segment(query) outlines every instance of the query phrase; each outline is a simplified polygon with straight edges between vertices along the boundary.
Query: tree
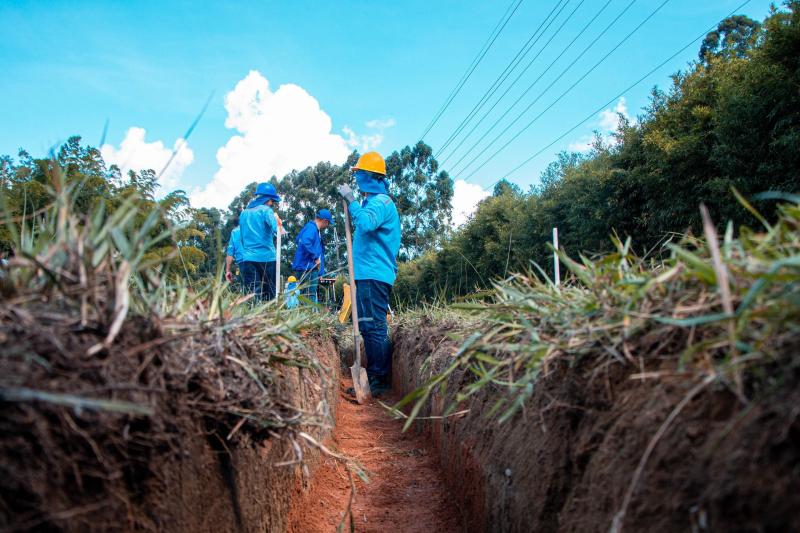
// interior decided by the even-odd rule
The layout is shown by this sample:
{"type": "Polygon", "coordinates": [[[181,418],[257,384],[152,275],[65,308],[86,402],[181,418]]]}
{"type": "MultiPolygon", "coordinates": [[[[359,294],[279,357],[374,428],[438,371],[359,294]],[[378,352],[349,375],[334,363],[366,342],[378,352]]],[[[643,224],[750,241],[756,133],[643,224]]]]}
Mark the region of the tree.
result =
{"type": "Polygon", "coordinates": [[[515,184],[510,182],[504,178],[497,182],[494,187],[492,195],[496,197],[501,196],[505,194],[509,194],[518,195],[523,193],[519,186],[515,184]]]}
{"type": "MultiPolygon", "coordinates": [[[[209,228],[200,229],[195,211],[190,208],[188,199],[184,191],[174,191],[156,202],[154,195],[158,184],[154,170],[130,171],[124,180],[114,165],[108,170],[97,148],[82,145],[80,137],[72,136],[48,158],[35,159],[25,150],[20,150],[17,163],[9,156],[0,158],[0,188],[7,215],[24,220],[25,224],[37,231],[37,215],[52,205],[52,192],[56,187],[64,185],[71,188],[77,213],[88,214],[99,206],[103,207],[102,213],[108,218],[123,202],[130,201],[137,204],[136,221],[141,225],[156,211],[159,220],[150,231],[152,238],[171,228],[173,240],[151,251],[148,259],[163,258],[169,270],[174,273],[198,275],[209,256],[203,249],[203,240],[209,228]]],[[[5,225],[0,232],[0,247],[6,250],[14,247],[5,225]]]]}
{"type": "Polygon", "coordinates": [[[448,231],[451,219],[453,192],[453,181],[447,172],[440,170],[431,148],[420,140],[413,148],[408,146],[386,158],[387,174],[390,187],[390,194],[395,200],[401,219],[402,232],[401,259],[408,260],[418,256],[424,251],[440,243],[448,231]]]}
{"type": "Polygon", "coordinates": [[[711,59],[722,57],[729,59],[733,57],[744,58],[755,43],[761,27],[761,23],[742,15],[735,15],[727,18],[720,22],[716,30],[709,33],[702,42],[698,56],[700,61],[708,65],[711,59]]]}

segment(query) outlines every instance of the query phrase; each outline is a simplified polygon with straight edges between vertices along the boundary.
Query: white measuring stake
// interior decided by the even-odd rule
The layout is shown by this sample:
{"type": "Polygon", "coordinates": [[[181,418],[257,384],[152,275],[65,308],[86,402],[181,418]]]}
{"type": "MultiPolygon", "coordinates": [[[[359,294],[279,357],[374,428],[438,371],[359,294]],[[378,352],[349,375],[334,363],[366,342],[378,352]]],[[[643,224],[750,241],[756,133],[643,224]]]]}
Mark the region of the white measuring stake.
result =
{"type": "Polygon", "coordinates": [[[558,229],[554,227],[553,230],[553,237],[554,259],[554,282],[557,287],[560,286],[560,267],[558,253],[559,246],[558,241],[558,229]]]}
{"type": "Polygon", "coordinates": [[[282,227],[279,226],[278,228],[276,240],[276,268],[275,291],[275,300],[277,301],[281,291],[281,255],[282,227]]]}

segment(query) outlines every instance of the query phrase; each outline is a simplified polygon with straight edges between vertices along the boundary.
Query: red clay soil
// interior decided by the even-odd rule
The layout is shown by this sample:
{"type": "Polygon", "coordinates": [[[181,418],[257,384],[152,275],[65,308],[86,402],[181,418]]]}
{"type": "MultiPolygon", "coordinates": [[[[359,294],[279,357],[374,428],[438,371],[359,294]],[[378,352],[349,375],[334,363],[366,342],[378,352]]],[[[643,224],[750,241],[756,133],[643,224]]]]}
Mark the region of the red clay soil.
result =
{"type": "MultiPolygon", "coordinates": [[[[435,532],[443,533],[459,531],[459,520],[455,504],[444,483],[441,469],[436,453],[425,436],[411,431],[403,433],[401,422],[390,417],[382,406],[374,400],[365,405],[358,405],[354,398],[344,392],[351,384],[350,379],[343,379],[340,385],[340,392],[333,435],[326,444],[329,448],[358,461],[368,472],[369,484],[355,477],[356,495],[352,507],[354,530],[358,532],[435,532]]],[[[344,515],[351,497],[350,479],[345,468],[335,459],[325,458],[311,478],[308,486],[291,510],[289,531],[299,533],[336,531],[338,525],[345,519],[343,531],[351,531],[349,517],[344,515]]],[[[383,400],[388,404],[396,402],[397,398],[383,400]]]]}
{"type": "MultiPolygon", "coordinates": [[[[464,520],[464,532],[525,532],[608,533],[618,514],[644,451],[670,415],[696,384],[677,372],[652,381],[631,378],[638,368],[608,358],[587,356],[578,361],[558,360],[539,380],[522,409],[504,425],[487,416],[502,390],[486,388],[461,404],[470,411],[463,416],[425,422],[438,451],[444,473],[464,520]]],[[[745,385],[755,392],[746,406],[726,387],[710,387],[689,401],[655,443],[621,525],[624,532],[800,532],[800,363],[797,345],[787,345],[781,362],[759,368],[760,377],[746,374],[745,385]]],[[[394,350],[393,385],[400,392],[413,390],[452,361],[459,345],[446,336],[460,324],[443,323],[421,327],[403,326],[394,329],[394,350]]],[[[441,414],[459,386],[471,379],[466,369],[452,374],[447,389],[448,398],[434,392],[430,405],[419,412],[424,416],[441,414]]],[[[655,361],[642,361],[653,369],[671,369],[677,359],[665,357],[655,361]]]]}

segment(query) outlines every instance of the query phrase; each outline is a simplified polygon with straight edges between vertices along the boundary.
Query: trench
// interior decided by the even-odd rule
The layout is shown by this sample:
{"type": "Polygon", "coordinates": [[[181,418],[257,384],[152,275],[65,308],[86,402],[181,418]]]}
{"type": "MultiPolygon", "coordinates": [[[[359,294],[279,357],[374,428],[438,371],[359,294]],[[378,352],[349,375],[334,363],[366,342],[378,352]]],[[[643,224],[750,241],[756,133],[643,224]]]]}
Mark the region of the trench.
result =
{"type": "MultiPolygon", "coordinates": [[[[328,371],[325,383],[304,376],[299,368],[286,372],[281,381],[288,398],[310,412],[324,401],[333,408],[334,426],[303,428],[328,449],[359,462],[369,480],[352,479],[342,462],[310,446],[304,453],[304,465],[292,461],[297,451],[287,439],[258,438],[242,433],[234,439],[220,438],[229,432],[181,411],[175,413],[176,448],[148,456],[147,470],[135,470],[130,477],[130,507],[123,511],[89,506],[88,499],[73,509],[84,514],[63,517],[49,529],[68,531],[150,530],[155,531],[427,532],[484,531],[608,531],[643,451],[667,415],[685,395],[687,383],[679,379],[648,383],[631,379],[632,367],[594,362],[559,363],[540,381],[520,412],[509,423],[499,424],[487,415],[501,390],[488,389],[468,399],[455,417],[437,418],[469,374],[452,374],[445,395],[434,393],[409,432],[376,400],[360,406],[347,392],[350,360],[331,337],[304,339],[328,371]]],[[[800,531],[800,366],[796,366],[745,408],[726,389],[711,390],[690,403],[656,448],[627,514],[624,531],[800,531]]],[[[382,401],[390,405],[450,363],[460,344],[448,337],[459,324],[399,324],[393,331],[392,393],[382,401]]],[[[48,497],[66,499],[70,484],[40,483],[48,497]]],[[[0,508],[0,530],[8,522],[0,508]]]]}
{"type": "MultiPolygon", "coordinates": [[[[346,390],[349,386],[349,356],[329,341],[313,347],[331,371],[334,386],[323,393],[334,410],[334,427],[314,434],[327,449],[358,462],[369,480],[354,477],[338,458],[311,450],[304,458],[307,469],[274,467],[292,454],[284,441],[222,449],[187,450],[188,460],[165,469],[178,477],[166,484],[179,489],[160,502],[164,529],[185,531],[396,532],[568,531],[608,532],[645,447],[686,391],[685,379],[652,383],[630,379],[634,368],[587,359],[577,364],[557,363],[540,381],[525,405],[508,423],[500,424],[487,415],[501,390],[488,388],[469,398],[454,416],[439,418],[458,386],[471,378],[465,373],[452,374],[445,395],[434,393],[409,432],[376,399],[360,406],[346,390]]],[[[710,391],[689,404],[655,449],[625,518],[625,531],[800,531],[800,372],[794,372],[747,408],[725,389],[710,391]]],[[[450,363],[460,344],[448,337],[457,324],[400,325],[393,330],[392,393],[381,401],[390,406],[450,363]]],[[[319,401],[306,393],[298,391],[306,402],[319,401]]]]}
{"type": "MultiPolygon", "coordinates": [[[[359,462],[369,481],[351,475],[340,460],[322,453],[306,457],[310,475],[270,483],[240,487],[239,494],[259,497],[277,528],[251,528],[246,516],[244,530],[307,532],[516,532],[539,531],[608,532],[642,453],[666,416],[685,395],[686,381],[647,383],[630,379],[633,367],[587,361],[573,365],[561,362],[542,378],[523,408],[509,423],[499,424],[487,414],[501,391],[489,388],[469,398],[455,416],[440,417],[459,384],[470,376],[456,373],[451,377],[445,396],[435,392],[409,431],[376,400],[360,406],[346,390],[350,385],[347,354],[338,353],[326,360],[341,366],[335,374],[337,386],[327,397],[335,409],[335,425],[319,438],[328,449],[359,462]]],[[[774,391],[744,409],[726,390],[711,391],[689,404],[655,451],[625,518],[625,531],[800,531],[800,461],[799,375],[792,374],[774,391]]],[[[449,363],[460,345],[449,337],[453,324],[401,325],[393,329],[392,393],[381,401],[390,406],[449,363]]]]}
{"type": "MultiPolygon", "coordinates": [[[[345,390],[352,385],[350,379],[343,376],[339,385],[335,427],[325,446],[356,461],[364,469],[368,482],[350,474],[337,459],[322,457],[301,495],[293,505],[289,519],[289,532],[335,532],[340,526],[343,531],[418,533],[435,531],[445,533],[461,531],[460,520],[455,501],[445,482],[437,452],[426,433],[411,431],[403,433],[402,422],[390,417],[386,409],[374,399],[361,406],[345,390]]],[[[400,397],[395,393],[380,399],[387,404],[395,403],[400,397]]]]}

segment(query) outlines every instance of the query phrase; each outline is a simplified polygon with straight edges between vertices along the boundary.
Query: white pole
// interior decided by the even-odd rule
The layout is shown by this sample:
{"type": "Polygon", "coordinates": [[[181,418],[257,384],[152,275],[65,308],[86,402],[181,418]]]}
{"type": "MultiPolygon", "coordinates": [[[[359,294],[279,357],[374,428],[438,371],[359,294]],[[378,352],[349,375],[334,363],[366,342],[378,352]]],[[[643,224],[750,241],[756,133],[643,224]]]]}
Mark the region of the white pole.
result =
{"type": "Polygon", "coordinates": [[[277,301],[281,291],[281,254],[282,228],[280,225],[278,228],[276,240],[276,268],[275,291],[275,300],[277,301]]]}
{"type": "Polygon", "coordinates": [[[558,241],[558,230],[555,226],[553,229],[553,237],[554,259],[554,277],[556,287],[560,286],[560,267],[558,253],[559,246],[558,241]]]}

